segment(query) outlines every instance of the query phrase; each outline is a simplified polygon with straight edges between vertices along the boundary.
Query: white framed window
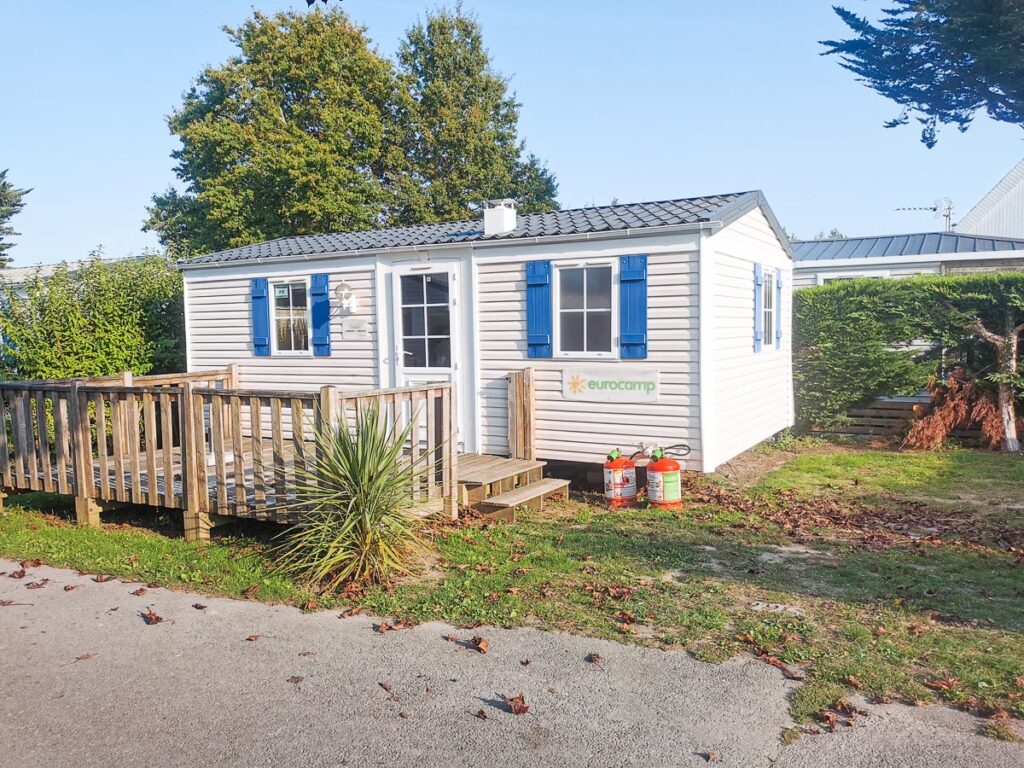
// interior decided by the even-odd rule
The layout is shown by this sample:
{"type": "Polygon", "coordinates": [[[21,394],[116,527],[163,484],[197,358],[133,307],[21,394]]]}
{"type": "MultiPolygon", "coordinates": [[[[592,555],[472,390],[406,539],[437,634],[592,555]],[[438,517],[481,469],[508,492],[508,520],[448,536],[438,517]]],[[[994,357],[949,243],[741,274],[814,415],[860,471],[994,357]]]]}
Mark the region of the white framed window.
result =
{"type": "Polygon", "coordinates": [[[311,355],[311,333],[309,287],[308,279],[300,279],[274,281],[270,283],[272,301],[273,353],[285,355],[311,355]]]}
{"type": "Polygon", "coordinates": [[[761,351],[767,351],[775,348],[776,316],[775,297],[776,299],[775,272],[769,269],[765,269],[763,274],[762,295],[762,325],[763,333],[761,351]]]}
{"type": "Polygon", "coordinates": [[[555,278],[553,307],[554,333],[554,356],[577,358],[617,358],[617,334],[618,298],[617,294],[618,266],[617,260],[578,264],[554,265],[555,278]]]}

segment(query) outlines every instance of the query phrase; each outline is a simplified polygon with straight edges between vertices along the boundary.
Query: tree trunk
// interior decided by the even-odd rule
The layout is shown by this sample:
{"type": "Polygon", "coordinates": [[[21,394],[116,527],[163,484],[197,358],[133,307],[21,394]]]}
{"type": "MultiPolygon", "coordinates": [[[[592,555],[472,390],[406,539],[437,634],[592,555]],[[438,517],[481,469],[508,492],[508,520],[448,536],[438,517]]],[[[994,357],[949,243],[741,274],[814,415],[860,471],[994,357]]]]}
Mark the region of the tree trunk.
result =
{"type": "Polygon", "coordinates": [[[999,408],[1004,430],[1004,436],[1001,449],[1006,452],[1019,452],[1021,448],[1017,433],[1016,416],[1014,398],[1015,394],[1009,385],[1000,382],[998,392],[999,408]]]}

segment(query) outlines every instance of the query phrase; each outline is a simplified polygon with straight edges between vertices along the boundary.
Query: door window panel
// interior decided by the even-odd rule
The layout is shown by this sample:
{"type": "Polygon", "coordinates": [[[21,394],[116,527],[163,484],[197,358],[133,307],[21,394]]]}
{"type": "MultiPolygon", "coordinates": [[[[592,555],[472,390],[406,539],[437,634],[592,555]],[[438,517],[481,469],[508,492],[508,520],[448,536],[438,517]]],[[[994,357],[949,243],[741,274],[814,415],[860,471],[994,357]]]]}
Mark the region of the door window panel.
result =
{"type": "Polygon", "coordinates": [[[405,368],[451,368],[451,332],[449,276],[445,274],[401,276],[403,364],[405,368]]]}

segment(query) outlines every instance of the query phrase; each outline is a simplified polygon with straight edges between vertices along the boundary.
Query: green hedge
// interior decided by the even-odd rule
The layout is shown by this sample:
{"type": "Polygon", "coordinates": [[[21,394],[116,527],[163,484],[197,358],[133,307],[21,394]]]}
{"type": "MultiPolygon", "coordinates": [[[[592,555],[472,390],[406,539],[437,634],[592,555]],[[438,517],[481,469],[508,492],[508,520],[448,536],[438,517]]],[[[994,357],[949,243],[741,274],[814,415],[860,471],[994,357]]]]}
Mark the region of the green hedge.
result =
{"type": "Polygon", "coordinates": [[[991,329],[1003,334],[1008,323],[1024,318],[1024,273],[955,276],[924,276],[901,280],[873,278],[835,281],[794,293],[794,379],[798,427],[835,427],[848,421],[847,411],[882,396],[910,394],[922,388],[939,369],[941,357],[967,365],[969,373],[985,380],[994,375],[995,348],[978,340],[969,329],[972,319],[979,318],[991,329]]]}

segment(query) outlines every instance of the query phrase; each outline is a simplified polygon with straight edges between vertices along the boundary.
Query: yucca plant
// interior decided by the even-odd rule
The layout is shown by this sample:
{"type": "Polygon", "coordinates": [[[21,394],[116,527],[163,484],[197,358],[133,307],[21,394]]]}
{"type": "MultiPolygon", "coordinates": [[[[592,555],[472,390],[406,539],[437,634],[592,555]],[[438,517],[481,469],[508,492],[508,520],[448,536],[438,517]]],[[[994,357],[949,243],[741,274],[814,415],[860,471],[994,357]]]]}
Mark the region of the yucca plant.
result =
{"type": "Polygon", "coordinates": [[[402,454],[412,426],[399,429],[397,424],[387,423],[375,403],[357,413],[354,431],[344,423],[326,425],[315,431],[316,457],[297,475],[297,508],[303,509],[299,521],[281,534],[282,541],[277,550],[279,568],[284,572],[304,580],[326,592],[335,591],[346,582],[383,583],[398,574],[410,572],[414,558],[423,545],[412,510],[412,489],[415,476],[428,469],[424,464],[428,457],[417,463],[402,454]]]}

